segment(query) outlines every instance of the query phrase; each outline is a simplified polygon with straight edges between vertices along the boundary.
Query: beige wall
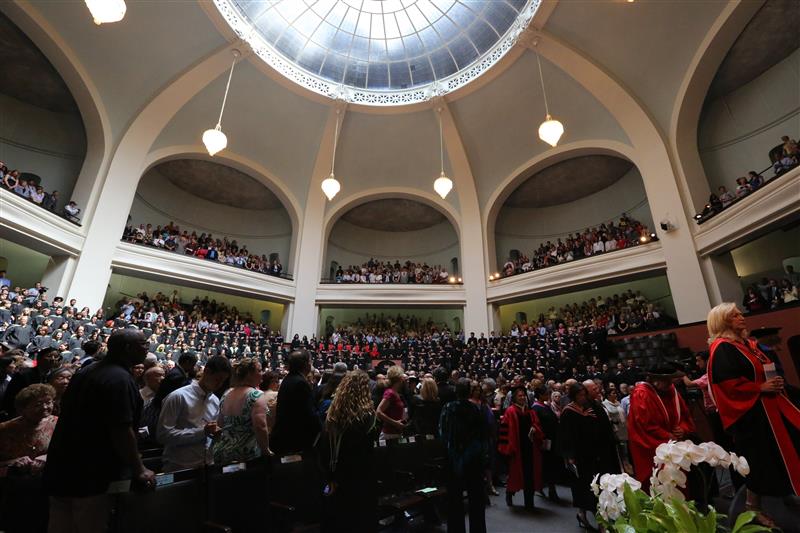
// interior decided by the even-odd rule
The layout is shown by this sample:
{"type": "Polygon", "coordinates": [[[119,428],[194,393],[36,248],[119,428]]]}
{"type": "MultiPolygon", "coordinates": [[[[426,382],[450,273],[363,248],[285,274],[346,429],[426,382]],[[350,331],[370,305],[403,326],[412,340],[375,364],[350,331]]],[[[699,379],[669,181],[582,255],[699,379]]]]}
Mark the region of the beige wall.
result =
{"type": "Polygon", "coordinates": [[[800,48],[791,55],[749,83],[725,96],[706,104],[698,129],[698,140],[701,157],[712,192],[722,184],[729,189],[734,188],[736,178],[747,174],[749,170],[761,171],[770,164],[768,154],[771,149],[780,143],[780,137],[786,134],[796,139],[800,133],[800,48]]]}
{"type": "Polygon", "coordinates": [[[319,322],[321,331],[323,332],[329,317],[333,318],[334,327],[355,323],[359,318],[364,319],[367,315],[374,316],[397,317],[398,314],[404,317],[408,316],[417,317],[422,321],[432,320],[437,324],[447,324],[451,332],[455,333],[456,320],[463,326],[463,310],[456,308],[449,309],[435,308],[327,308],[322,307],[319,322]]]}
{"type": "Polygon", "coordinates": [[[291,241],[292,225],[287,211],[283,208],[264,210],[251,210],[216,204],[198,197],[177,187],[156,171],[146,173],[141,180],[130,212],[132,224],[147,223],[163,225],[173,221],[179,225],[182,230],[211,233],[217,237],[225,236],[237,240],[239,245],[246,244],[249,251],[263,254],[278,253],[284,266],[288,264],[291,241]]]}
{"type": "Polygon", "coordinates": [[[800,227],[796,226],[788,231],[776,230],[762,237],[731,251],[738,276],[746,283],[750,281],[753,276],[782,276],[784,264],[792,264],[797,272],[800,272],[800,227]]]}
{"type": "Polygon", "coordinates": [[[82,121],[79,114],[60,113],[33,106],[0,93],[0,159],[10,168],[39,175],[42,179],[41,183],[46,192],[59,191],[60,201],[59,207],[68,202],[80,172],[86,152],[86,138],[82,121]]]}
{"type": "Polygon", "coordinates": [[[335,261],[345,268],[351,264],[360,265],[372,258],[381,261],[393,261],[398,260],[402,263],[407,260],[425,262],[430,266],[440,265],[451,272],[451,259],[460,257],[458,237],[450,222],[446,221],[423,230],[406,232],[388,232],[371,230],[356,226],[340,219],[334,226],[329,237],[326,255],[327,260],[323,264],[322,277],[328,277],[331,261],[335,261]]]}
{"type": "Polygon", "coordinates": [[[607,297],[624,292],[628,290],[641,291],[644,296],[650,300],[656,300],[669,315],[675,317],[675,310],[667,277],[662,275],[656,277],[631,281],[587,290],[583,290],[510,304],[500,306],[500,315],[503,332],[509,331],[512,322],[516,320],[516,313],[521,312],[527,313],[528,322],[535,322],[541,313],[545,313],[550,307],[558,308],[567,304],[580,303],[600,296],[607,297]]]}
{"type": "MultiPolygon", "coordinates": [[[[0,265],[0,269],[3,268],[8,271],[6,275],[11,281],[14,286],[19,286],[23,288],[28,288],[32,286],[37,282],[42,281],[46,269],[51,258],[47,255],[36,252],[24,246],[0,238],[0,258],[4,259],[0,265]]],[[[53,293],[50,297],[57,296],[53,293]]]]}
{"type": "Polygon", "coordinates": [[[260,321],[261,310],[267,310],[271,313],[269,323],[270,329],[279,330],[283,316],[284,305],[279,303],[193,288],[171,283],[154,281],[112,273],[111,278],[104,302],[104,308],[113,307],[122,298],[126,296],[133,296],[144,291],[151,297],[160,292],[170,295],[176,288],[183,303],[190,303],[196,296],[202,299],[207,296],[211,301],[224,302],[229,306],[235,306],[242,314],[250,312],[256,322],[260,321]]]}
{"type": "Polygon", "coordinates": [[[540,208],[523,208],[503,207],[498,216],[495,234],[496,252],[498,265],[502,265],[507,259],[511,249],[518,249],[522,253],[528,255],[543,242],[556,240],[565,237],[570,233],[575,233],[611,220],[617,221],[623,212],[646,224],[653,230],[653,219],[647,199],[641,175],[634,166],[627,174],[614,184],[594,194],[566,204],[540,208]]]}

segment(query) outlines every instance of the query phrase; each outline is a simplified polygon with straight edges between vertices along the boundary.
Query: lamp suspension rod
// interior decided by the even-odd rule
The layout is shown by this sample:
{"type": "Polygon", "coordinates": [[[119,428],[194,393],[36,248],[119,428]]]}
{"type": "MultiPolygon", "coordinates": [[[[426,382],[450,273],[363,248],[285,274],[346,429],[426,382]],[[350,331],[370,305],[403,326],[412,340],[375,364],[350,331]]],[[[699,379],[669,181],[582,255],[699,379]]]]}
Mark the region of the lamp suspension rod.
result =
{"type": "Polygon", "coordinates": [[[443,159],[443,138],[442,125],[441,108],[438,108],[437,110],[439,122],[440,144],[440,155],[441,173],[444,174],[443,159]]]}
{"type": "Polygon", "coordinates": [[[542,68],[539,54],[540,53],[536,52],[537,61],[540,78],[543,94],[546,111],[546,115],[549,116],[549,108],[548,103],[545,86],[543,79],[542,68]]]}
{"type": "Polygon", "coordinates": [[[336,119],[336,124],[334,134],[333,151],[332,155],[331,168],[331,174],[334,174],[335,160],[338,141],[338,136],[340,124],[340,111],[338,108],[336,111],[337,118],[336,119]]]}
{"type": "Polygon", "coordinates": [[[234,69],[238,55],[238,51],[234,51],[233,54],[234,57],[231,65],[222,104],[221,108],[218,122],[216,127],[220,127],[223,114],[226,103],[231,82],[234,69]]]}

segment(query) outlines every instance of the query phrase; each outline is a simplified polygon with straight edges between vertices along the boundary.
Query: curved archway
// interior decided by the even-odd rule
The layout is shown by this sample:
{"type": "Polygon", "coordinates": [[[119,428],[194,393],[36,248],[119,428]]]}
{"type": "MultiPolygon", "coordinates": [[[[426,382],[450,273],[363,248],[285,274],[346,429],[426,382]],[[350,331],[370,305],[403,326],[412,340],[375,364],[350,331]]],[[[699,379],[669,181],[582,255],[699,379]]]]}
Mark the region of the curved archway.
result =
{"type": "Polygon", "coordinates": [[[555,164],[572,158],[590,155],[609,155],[628,160],[637,166],[636,157],[636,151],[629,145],[615,141],[601,140],[593,140],[564,144],[533,157],[518,167],[504,179],[489,199],[483,214],[483,223],[485,239],[485,254],[488,272],[497,272],[495,236],[496,224],[501,209],[508,198],[524,181],[537,172],[555,164]]]}
{"type": "Polygon", "coordinates": [[[704,167],[701,160],[698,145],[698,129],[701,111],[709,88],[716,73],[728,51],[747,24],[764,3],[764,0],[753,2],[729,2],[707,33],[689,67],[680,88],[672,114],[669,135],[669,140],[681,186],[696,212],[707,200],[710,190],[704,167]]]}
{"type": "Polygon", "coordinates": [[[434,210],[445,218],[453,229],[458,242],[459,254],[463,256],[461,252],[462,242],[462,229],[460,223],[460,216],[453,206],[434,195],[417,189],[405,187],[386,187],[366,190],[355,193],[336,203],[326,215],[323,224],[323,258],[324,256],[323,267],[327,265],[329,260],[328,254],[331,235],[336,224],[344,215],[361,206],[373,202],[383,200],[408,200],[422,204],[434,210]]]}
{"type": "Polygon", "coordinates": [[[107,171],[113,143],[108,115],[101,97],[87,71],[75,53],[53,27],[29,3],[10,2],[5,5],[4,12],[14,24],[18,26],[39,49],[57,70],[69,89],[78,107],[86,134],[86,152],[81,169],[73,190],[72,196],[84,210],[84,217],[90,212],[97,198],[102,180],[96,179],[107,171]]]}
{"type": "Polygon", "coordinates": [[[179,145],[162,148],[150,153],[145,160],[137,181],[151,169],[159,164],[179,159],[194,159],[212,162],[231,167],[257,180],[277,197],[289,215],[292,231],[289,260],[286,266],[290,271],[299,260],[297,242],[301,230],[302,218],[300,205],[296,198],[284,183],[261,165],[228,149],[223,153],[210,158],[204,147],[199,145],[179,145]]]}

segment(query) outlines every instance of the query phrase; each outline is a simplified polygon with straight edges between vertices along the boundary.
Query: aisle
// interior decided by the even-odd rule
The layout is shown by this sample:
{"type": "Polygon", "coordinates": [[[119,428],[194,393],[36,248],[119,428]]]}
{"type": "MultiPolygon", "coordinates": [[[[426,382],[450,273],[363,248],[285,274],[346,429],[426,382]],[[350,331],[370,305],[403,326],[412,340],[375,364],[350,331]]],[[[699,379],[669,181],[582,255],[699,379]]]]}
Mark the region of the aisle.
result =
{"type": "Polygon", "coordinates": [[[535,497],[536,511],[526,511],[522,506],[522,492],[516,494],[514,499],[515,507],[507,508],[505,501],[505,496],[501,489],[500,496],[492,497],[492,506],[487,508],[486,517],[487,531],[491,533],[527,533],[539,531],[557,533],[578,533],[582,531],[578,526],[575,516],[576,511],[571,505],[571,498],[569,489],[565,487],[557,487],[559,496],[562,500],[561,504],[555,504],[538,496],[535,497]]]}

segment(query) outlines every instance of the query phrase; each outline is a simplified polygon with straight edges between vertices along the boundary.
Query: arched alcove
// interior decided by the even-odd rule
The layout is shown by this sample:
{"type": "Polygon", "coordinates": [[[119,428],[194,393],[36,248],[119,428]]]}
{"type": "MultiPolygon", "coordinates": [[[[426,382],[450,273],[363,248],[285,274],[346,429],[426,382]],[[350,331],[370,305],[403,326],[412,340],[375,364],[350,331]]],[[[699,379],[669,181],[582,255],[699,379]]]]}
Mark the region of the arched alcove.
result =
{"type": "Polygon", "coordinates": [[[490,228],[494,232],[495,256],[498,272],[511,255],[521,255],[532,259],[535,250],[548,243],[566,242],[568,238],[584,234],[587,230],[612,222],[617,225],[623,215],[646,226],[649,234],[653,227],[653,220],[641,174],[635,165],[625,158],[609,153],[584,154],[579,152],[572,157],[558,158],[549,164],[537,165],[519,176],[497,207],[494,221],[490,228]]]}
{"type": "MultiPolygon", "coordinates": [[[[781,143],[781,136],[796,137],[800,131],[800,37],[797,32],[785,30],[800,25],[800,11],[793,0],[767,0],[752,17],[727,51],[710,84],[700,114],[697,130],[697,141],[700,157],[711,192],[717,192],[720,186],[725,186],[729,191],[736,188],[736,177],[745,176],[750,169],[759,172],[769,169],[771,164],[770,151],[781,143]]],[[[772,172],[768,170],[766,177],[772,176],[772,172]]]]}
{"type": "Polygon", "coordinates": [[[172,223],[180,227],[180,232],[212,234],[215,239],[236,240],[238,247],[246,246],[249,253],[270,258],[276,253],[286,272],[291,256],[293,220],[280,198],[260,181],[236,168],[202,159],[168,159],[151,166],[140,179],[130,213],[129,225],[151,224],[154,228],[172,223]]]}
{"type": "Polygon", "coordinates": [[[330,262],[335,261],[344,269],[350,266],[359,266],[371,260],[403,264],[407,261],[426,264],[432,267],[439,265],[449,272],[452,268],[454,257],[460,262],[460,251],[459,234],[451,213],[420,198],[398,197],[363,197],[343,205],[328,218],[327,233],[323,278],[328,278],[330,262]]]}
{"type": "Polygon", "coordinates": [[[0,158],[11,170],[18,169],[21,173],[38,177],[37,182],[49,193],[58,190],[58,202],[56,207],[60,209],[71,197],[87,153],[87,136],[79,107],[64,79],[34,42],[7,16],[0,12],[0,61],[3,65],[3,82],[0,86],[0,158]]]}

